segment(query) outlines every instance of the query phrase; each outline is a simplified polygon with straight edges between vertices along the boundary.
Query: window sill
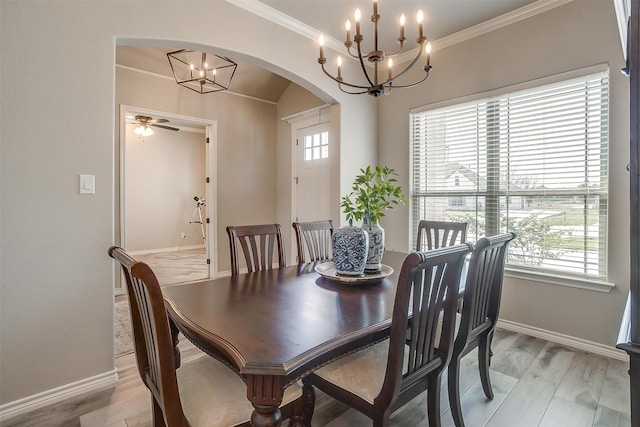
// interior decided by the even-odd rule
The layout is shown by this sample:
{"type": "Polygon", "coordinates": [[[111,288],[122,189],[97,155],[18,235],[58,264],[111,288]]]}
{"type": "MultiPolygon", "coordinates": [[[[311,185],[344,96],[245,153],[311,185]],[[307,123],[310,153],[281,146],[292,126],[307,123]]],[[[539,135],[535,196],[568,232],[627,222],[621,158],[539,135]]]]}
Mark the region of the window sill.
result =
{"type": "Polygon", "coordinates": [[[615,284],[594,279],[578,278],[568,277],[535,272],[516,269],[507,267],[505,270],[505,276],[518,279],[538,282],[555,285],[565,286],[599,292],[608,293],[615,287],[615,284]]]}

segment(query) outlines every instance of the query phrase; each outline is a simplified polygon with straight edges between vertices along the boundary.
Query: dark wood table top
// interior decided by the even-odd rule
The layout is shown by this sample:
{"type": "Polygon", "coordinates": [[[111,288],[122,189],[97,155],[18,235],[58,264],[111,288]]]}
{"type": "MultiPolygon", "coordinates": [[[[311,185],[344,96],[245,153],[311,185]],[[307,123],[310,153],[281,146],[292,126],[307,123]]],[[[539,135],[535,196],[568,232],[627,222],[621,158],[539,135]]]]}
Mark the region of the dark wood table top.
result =
{"type": "Polygon", "coordinates": [[[312,263],[278,269],[167,287],[163,289],[169,315],[183,333],[199,347],[210,354],[224,355],[243,375],[267,375],[284,377],[285,383],[290,383],[337,356],[383,338],[388,332],[392,315],[397,277],[406,254],[386,252],[383,262],[394,268],[394,273],[380,283],[371,285],[349,285],[332,282],[316,273],[312,263]]]}

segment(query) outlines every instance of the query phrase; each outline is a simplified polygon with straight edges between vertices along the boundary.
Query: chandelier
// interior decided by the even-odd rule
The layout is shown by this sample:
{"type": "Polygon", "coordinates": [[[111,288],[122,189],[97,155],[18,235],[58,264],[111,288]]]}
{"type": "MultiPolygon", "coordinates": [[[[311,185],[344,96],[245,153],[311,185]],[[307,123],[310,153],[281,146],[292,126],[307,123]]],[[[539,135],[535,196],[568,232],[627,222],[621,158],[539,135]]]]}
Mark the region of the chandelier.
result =
{"type": "Polygon", "coordinates": [[[201,94],[216,92],[228,89],[236,69],[237,64],[229,58],[204,52],[198,52],[185,49],[167,53],[167,55],[176,83],[201,94]]]}
{"type": "Polygon", "coordinates": [[[344,92],[350,94],[368,94],[376,97],[390,92],[392,88],[406,88],[415,86],[427,79],[431,68],[430,61],[431,45],[423,34],[423,26],[424,14],[420,9],[416,17],[419,37],[415,40],[419,48],[416,56],[403,70],[394,74],[393,69],[393,58],[404,52],[404,43],[406,39],[404,34],[405,18],[404,13],[400,18],[400,34],[397,41],[400,46],[396,52],[388,53],[378,49],[378,23],[380,19],[377,6],[377,0],[373,0],[373,13],[371,17],[374,26],[373,33],[373,50],[364,55],[362,44],[364,40],[360,29],[361,13],[359,7],[354,14],[356,34],[351,40],[351,23],[348,19],[345,24],[346,32],[346,38],[344,45],[349,56],[359,61],[367,84],[357,84],[344,81],[342,75],[342,56],[337,57],[337,75],[335,76],[328,72],[325,67],[326,61],[324,54],[324,35],[319,36],[319,47],[320,51],[318,62],[327,76],[338,83],[338,87],[344,92]],[[395,81],[402,76],[417,63],[424,53],[426,57],[424,67],[425,76],[414,83],[393,85],[395,81]],[[379,67],[386,59],[388,74],[385,80],[381,81],[379,67]],[[367,71],[366,61],[373,63],[373,72],[367,71]],[[356,53],[351,52],[354,41],[356,53]]]}

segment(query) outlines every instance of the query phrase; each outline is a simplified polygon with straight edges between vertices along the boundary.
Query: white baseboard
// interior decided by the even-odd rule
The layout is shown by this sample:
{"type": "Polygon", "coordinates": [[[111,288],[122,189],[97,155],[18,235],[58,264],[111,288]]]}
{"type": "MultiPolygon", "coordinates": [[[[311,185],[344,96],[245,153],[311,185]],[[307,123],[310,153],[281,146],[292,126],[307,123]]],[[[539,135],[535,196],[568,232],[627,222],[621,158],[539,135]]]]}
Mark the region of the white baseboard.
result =
{"type": "Polygon", "coordinates": [[[595,354],[626,362],[629,362],[629,358],[626,352],[613,347],[558,333],[506,320],[499,319],[496,325],[499,328],[543,339],[556,343],[595,354]]]}
{"type": "Polygon", "coordinates": [[[149,249],[134,251],[127,251],[128,254],[132,256],[149,254],[170,252],[174,252],[182,250],[203,249],[205,248],[204,243],[199,245],[194,245],[174,247],[161,248],[153,249],[149,249]]]}
{"type": "Polygon", "coordinates": [[[116,386],[118,378],[117,369],[112,371],[101,374],[30,396],[6,404],[0,405],[0,422],[7,420],[12,418],[70,398],[77,397],[88,393],[102,391],[116,386]]]}

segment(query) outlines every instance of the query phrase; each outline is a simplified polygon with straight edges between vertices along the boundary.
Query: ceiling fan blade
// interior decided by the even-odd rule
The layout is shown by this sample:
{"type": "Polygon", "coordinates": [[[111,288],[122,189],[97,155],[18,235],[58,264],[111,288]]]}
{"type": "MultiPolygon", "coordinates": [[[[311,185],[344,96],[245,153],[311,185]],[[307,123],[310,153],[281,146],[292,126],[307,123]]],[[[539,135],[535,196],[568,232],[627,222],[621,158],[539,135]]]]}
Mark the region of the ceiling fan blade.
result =
{"type": "Polygon", "coordinates": [[[161,123],[165,123],[170,121],[168,119],[160,118],[161,119],[156,119],[148,120],[147,123],[152,124],[161,123]]]}
{"type": "Polygon", "coordinates": [[[177,131],[179,130],[178,128],[162,125],[151,123],[149,123],[150,126],[157,127],[173,131],[177,131]]]}

